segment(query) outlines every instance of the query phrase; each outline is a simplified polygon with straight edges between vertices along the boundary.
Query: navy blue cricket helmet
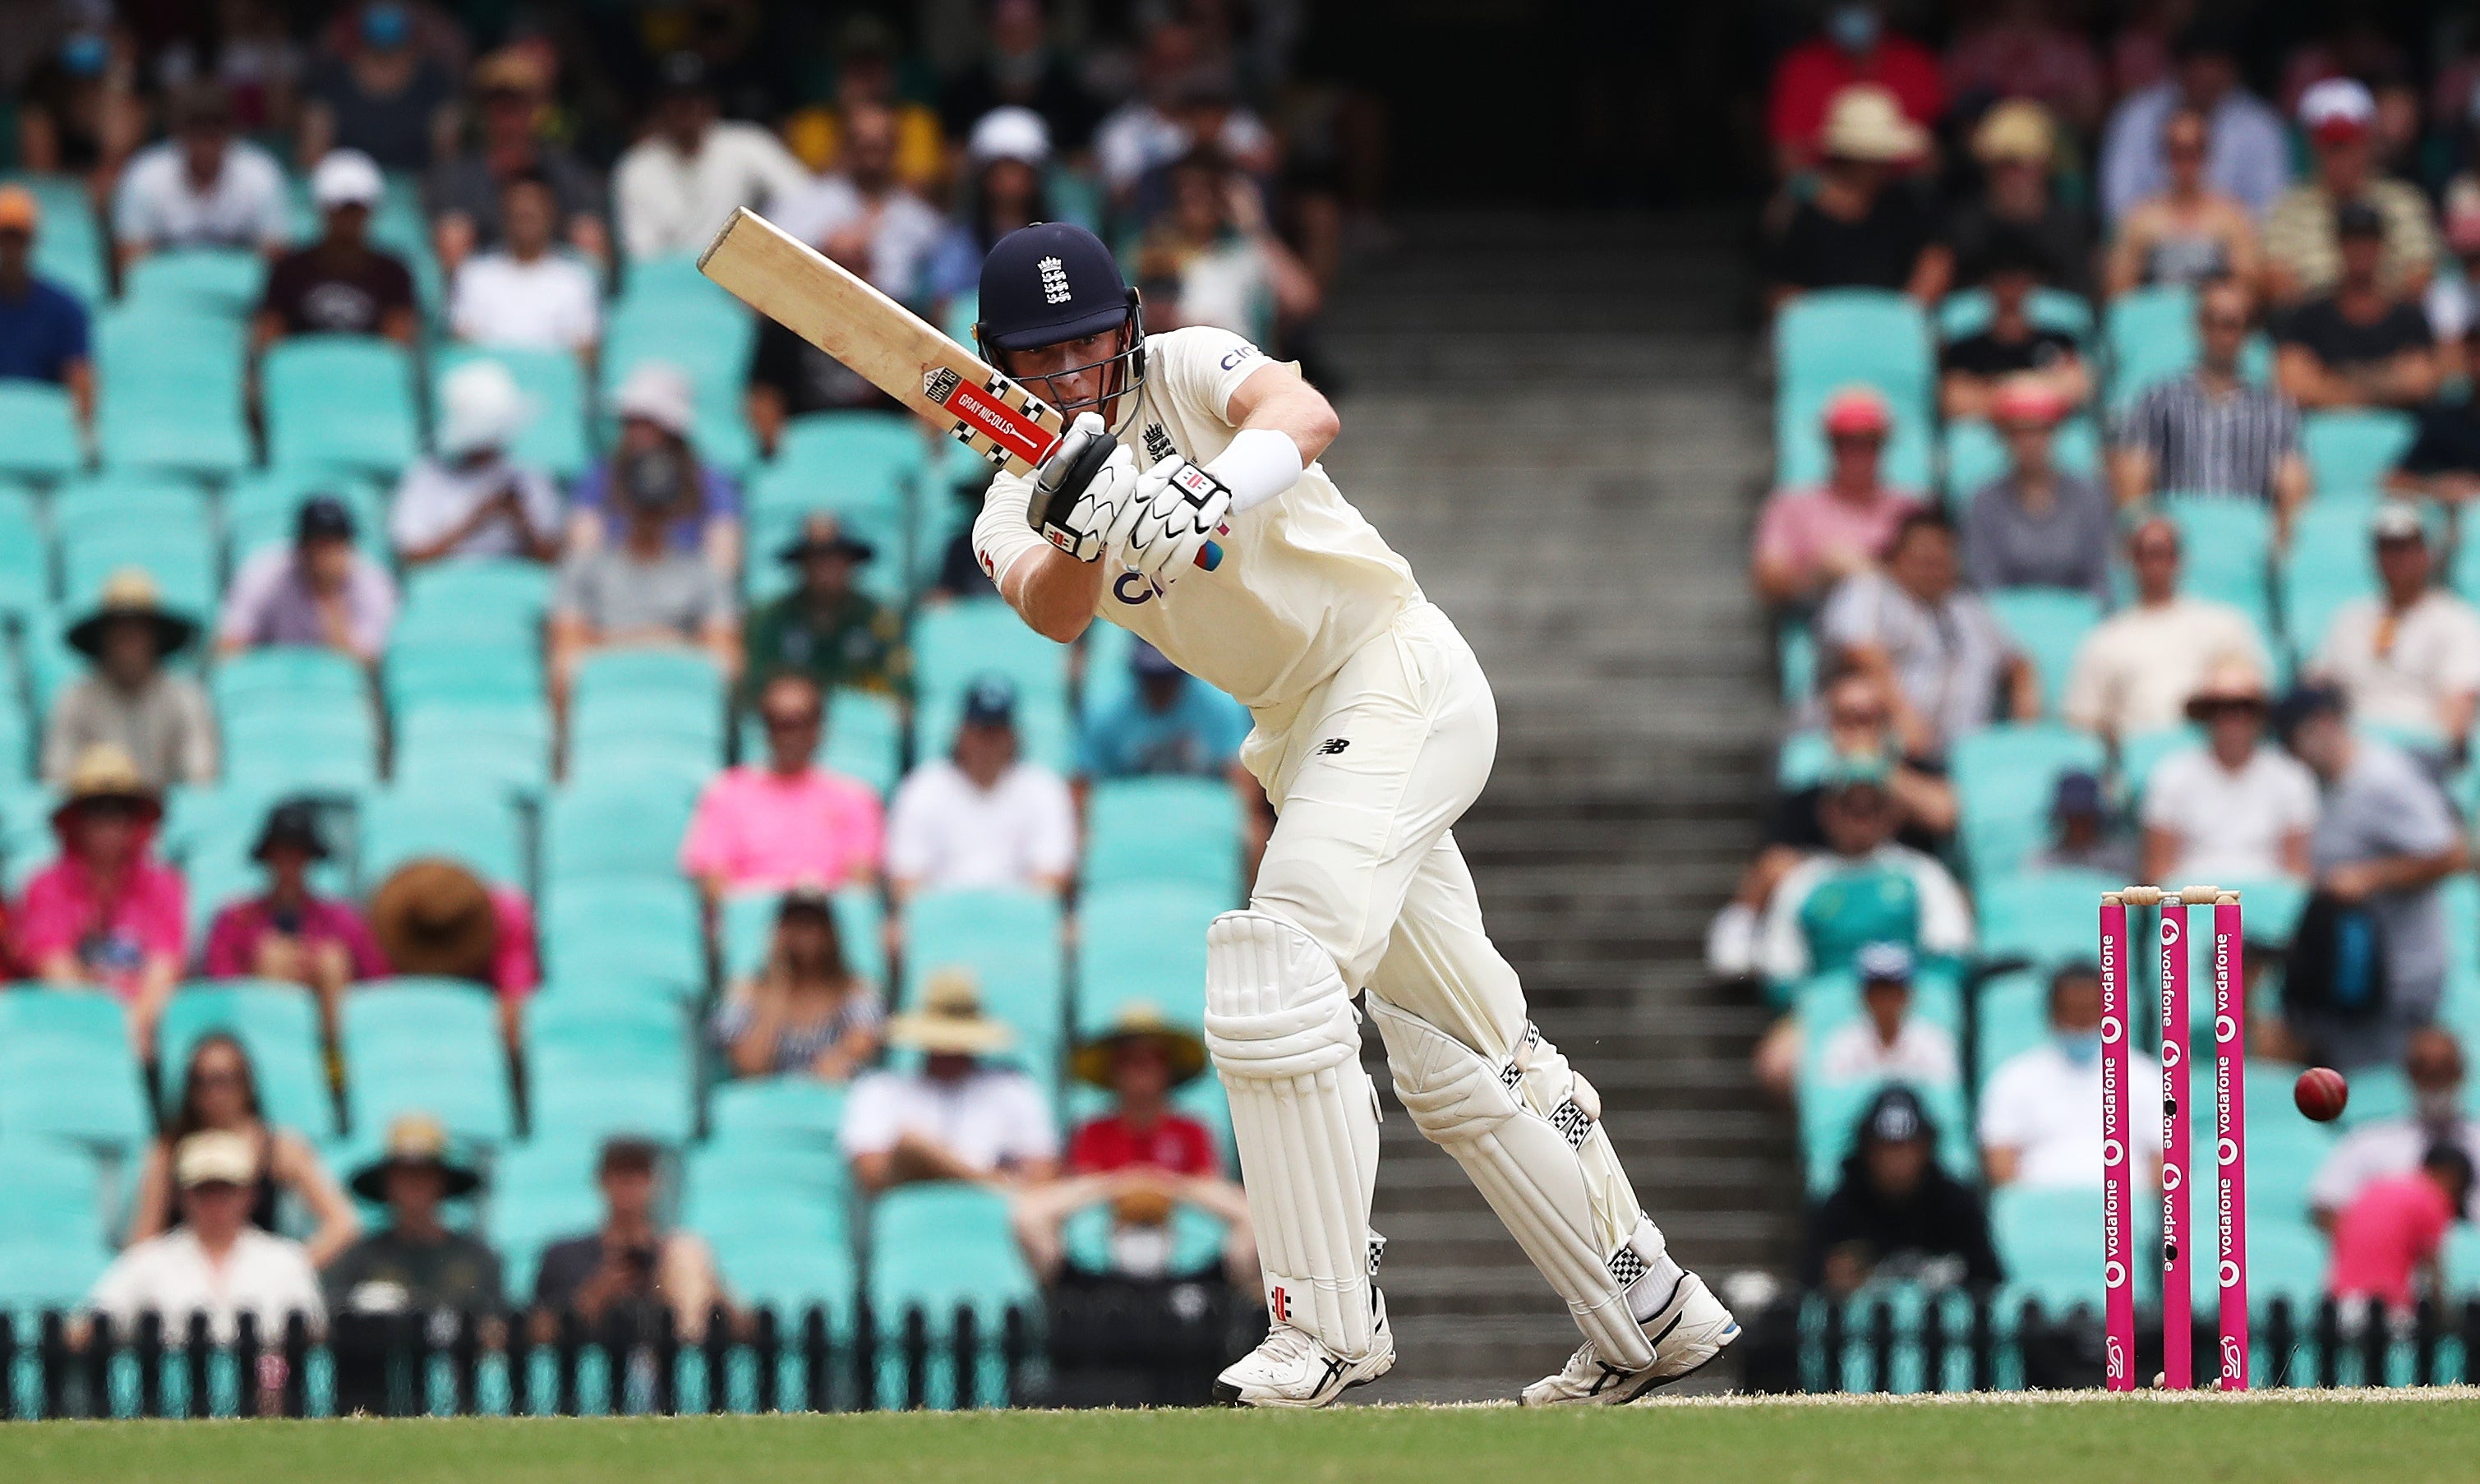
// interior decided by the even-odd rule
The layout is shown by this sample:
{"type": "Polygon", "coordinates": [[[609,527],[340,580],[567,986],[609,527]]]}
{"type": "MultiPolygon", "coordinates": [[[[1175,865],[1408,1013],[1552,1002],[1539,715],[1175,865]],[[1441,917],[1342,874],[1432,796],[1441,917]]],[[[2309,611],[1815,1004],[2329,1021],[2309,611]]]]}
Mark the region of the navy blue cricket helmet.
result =
{"type": "Polygon", "coordinates": [[[1039,222],[1012,231],[993,245],[981,269],[975,338],[984,354],[1003,371],[1009,370],[1006,353],[1092,337],[1117,328],[1124,330],[1119,349],[1108,357],[1057,372],[1063,376],[1116,365],[1123,371],[1116,388],[1107,372],[1098,396],[1058,406],[1068,417],[1139,389],[1144,378],[1142,304],[1138,293],[1127,285],[1110,249],[1092,232],[1069,222],[1039,222]]]}

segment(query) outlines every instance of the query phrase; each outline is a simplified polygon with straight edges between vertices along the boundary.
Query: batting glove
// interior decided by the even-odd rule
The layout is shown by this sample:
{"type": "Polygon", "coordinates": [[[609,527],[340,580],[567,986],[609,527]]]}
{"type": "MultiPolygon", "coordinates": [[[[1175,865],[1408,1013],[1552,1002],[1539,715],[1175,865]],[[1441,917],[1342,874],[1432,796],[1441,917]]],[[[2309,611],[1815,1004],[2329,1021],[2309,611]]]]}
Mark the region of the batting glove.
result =
{"type": "Polygon", "coordinates": [[[1048,459],[1038,469],[1028,509],[1029,523],[1050,545],[1081,562],[1094,562],[1110,549],[1110,533],[1122,519],[1139,476],[1131,450],[1110,439],[1101,419],[1093,412],[1079,414],[1048,459]]]}
{"type": "Polygon", "coordinates": [[[1231,501],[1231,492],[1207,470],[1175,455],[1166,457],[1138,477],[1111,530],[1111,547],[1129,569],[1144,572],[1158,588],[1166,588],[1194,564],[1200,551],[1214,535],[1224,531],[1231,501]]]}

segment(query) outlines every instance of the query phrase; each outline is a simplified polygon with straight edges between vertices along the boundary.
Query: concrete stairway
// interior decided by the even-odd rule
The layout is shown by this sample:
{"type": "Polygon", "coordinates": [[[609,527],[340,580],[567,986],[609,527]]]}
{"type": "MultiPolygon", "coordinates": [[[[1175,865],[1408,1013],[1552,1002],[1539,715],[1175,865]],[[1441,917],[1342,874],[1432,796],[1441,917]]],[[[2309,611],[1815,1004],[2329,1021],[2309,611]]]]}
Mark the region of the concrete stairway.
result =
{"type": "MultiPolygon", "coordinates": [[[[1743,996],[1711,989],[1701,970],[1701,931],[1756,842],[1774,717],[1762,624],[1742,577],[1753,492],[1764,470],[1769,419],[1742,321],[1744,258],[1727,218],[1502,216],[1410,220],[1402,252],[1345,286],[1324,349],[1345,381],[1343,438],[1327,461],[1345,492],[1379,525],[1478,649],[1498,695],[1504,735],[1492,786],[1459,830],[1496,938],[1525,977],[1536,1020],[1604,1094],[1607,1121],[1645,1202],[1682,1260],[1709,1274],[1789,1267],[1796,1184],[1790,1121],[1759,1102],[1745,1064],[1765,1016],[1743,996]]],[[[1424,1141],[1389,1098],[1376,1223],[1392,1241],[1383,1281],[1402,1342],[1398,1376],[1372,1396],[1500,1394],[1557,1365],[1577,1341],[1561,1306],[1450,1161],[1424,1141]]]]}

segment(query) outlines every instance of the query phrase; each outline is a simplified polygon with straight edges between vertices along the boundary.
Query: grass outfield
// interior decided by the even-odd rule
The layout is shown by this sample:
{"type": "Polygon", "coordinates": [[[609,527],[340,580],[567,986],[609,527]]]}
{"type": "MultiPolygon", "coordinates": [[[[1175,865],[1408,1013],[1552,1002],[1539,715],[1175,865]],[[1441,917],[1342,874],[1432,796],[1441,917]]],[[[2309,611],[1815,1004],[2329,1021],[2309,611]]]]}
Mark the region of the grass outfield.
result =
{"type": "Polygon", "coordinates": [[[168,1484],[293,1484],[339,1478],[373,1484],[521,1480],[586,1484],[792,1484],[830,1478],[988,1484],[1016,1480],[1166,1480],[1176,1484],[1481,1480],[1541,1484],[1647,1478],[1734,1484],[1886,1479],[1906,1484],[2246,1481],[2407,1484],[2480,1476],[2480,1391],[2459,1387],[2420,1393],[2259,1394],[2249,1397],[1856,1398],[1685,1400],[1615,1409],[1534,1414],[1507,1407],[1356,1407],[1310,1415],[1209,1411],[943,1414],[619,1420],[50,1423],[0,1426],[0,1479],[15,1484],[161,1480],[168,1484]]]}

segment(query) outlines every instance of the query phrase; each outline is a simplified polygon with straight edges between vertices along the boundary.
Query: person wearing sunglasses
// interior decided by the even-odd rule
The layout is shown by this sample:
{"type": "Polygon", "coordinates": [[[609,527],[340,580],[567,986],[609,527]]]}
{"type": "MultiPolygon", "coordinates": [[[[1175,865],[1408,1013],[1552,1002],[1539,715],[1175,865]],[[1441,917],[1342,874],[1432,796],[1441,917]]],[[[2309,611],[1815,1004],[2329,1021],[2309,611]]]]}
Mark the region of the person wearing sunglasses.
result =
{"type": "Polygon", "coordinates": [[[2113,297],[2148,284],[2196,286],[2224,275],[2251,281],[2260,270],[2260,249],[2253,219],[2244,204],[2209,180],[2207,169],[2213,146],[2210,116],[2194,105],[2182,105],[2172,112],[2161,127],[2161,150],[2168,176],[2166,188],[2137,203],[2121,223],[2105,267],[2105,290],[2113,297]]]}
{"type": "Polygon", "coordinates": [[[779,672],[762,687],[756,710],[764,733],[765,758],[728,769],[707,784],[682,846],[682,867],[713,901],[736,891],[805,886],[823,889],[874,884],[881,862],[883,821],[880,801],[871,786],[817,764],[814,758],[824,733],[823,694],[814,680],[797,672],[779,672]]]}
{"type": "Polygon", "coordinates": [[[2262,499],[2271,505],[2283,529],[2309,491],[2309,471],[2301,448],[2299,410],[2287,396],[2252,382],[2240,366],[2256,310],[2252,292],[2236,279],[2221,278],[2206,285],[2196,293],[2198,361],[2186,373],[2149,388],[2122,418],[2114,433],[2111,473],[2120,507],[2134,508],[2164,493],[2196,493],[2262,499]]]}

